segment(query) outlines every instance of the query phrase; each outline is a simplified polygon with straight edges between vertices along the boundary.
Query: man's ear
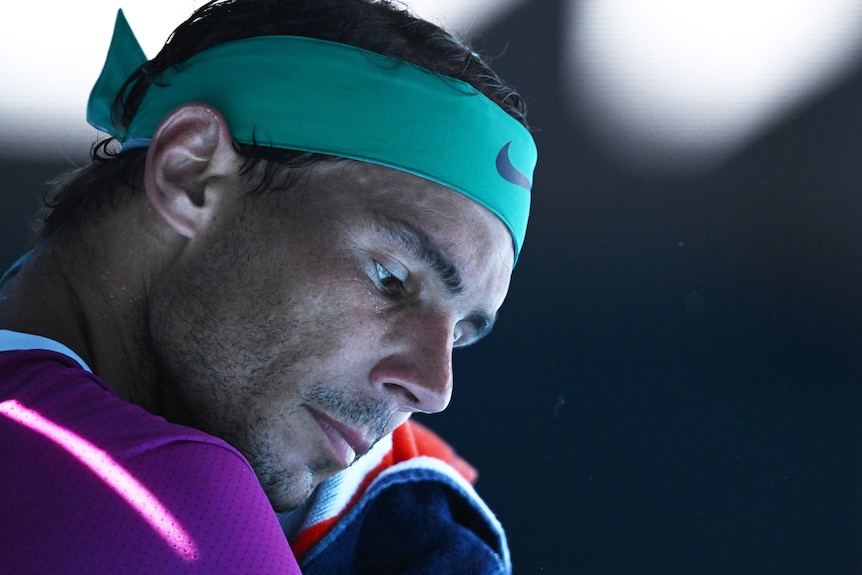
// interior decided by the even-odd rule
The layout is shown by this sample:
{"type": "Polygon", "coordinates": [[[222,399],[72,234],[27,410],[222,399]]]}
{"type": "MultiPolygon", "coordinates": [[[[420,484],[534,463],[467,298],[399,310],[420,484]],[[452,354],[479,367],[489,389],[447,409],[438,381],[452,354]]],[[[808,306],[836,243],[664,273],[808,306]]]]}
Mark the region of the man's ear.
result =
{"type": "Polygon", "coordinates": [[[171,227],[182,236],[191,238],[210,220],[213,209],[219,198],[211,183],[221,177],[235,172],[237,156],[232,144],[232,140],[225,121],[219,112],[210,106],[197,103],[190,103],[177,108],[162,121],[151,138],[145,166],[145,188],[148,199],[154,208],[171,227]]]}

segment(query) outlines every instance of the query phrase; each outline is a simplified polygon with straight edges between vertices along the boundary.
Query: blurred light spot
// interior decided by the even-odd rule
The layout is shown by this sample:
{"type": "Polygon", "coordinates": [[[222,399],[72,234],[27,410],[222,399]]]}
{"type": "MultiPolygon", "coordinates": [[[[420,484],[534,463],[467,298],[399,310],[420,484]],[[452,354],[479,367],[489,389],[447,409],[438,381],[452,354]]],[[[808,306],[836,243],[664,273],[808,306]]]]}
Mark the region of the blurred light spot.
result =
{"type": "Polygon", "coordinates": [[[556,418],[559,418],[559,411],[566,403],[566,398],[564,394],[559,394],[556,401],[554,408],[554,414],[556,418]]]}
{"type": "Polygon", "coordinates": [[[565,80],[576,112],[592,124],[604,145],[635,167],[672,171],[702,169],[723,161],[805,101],[826,89],[844,74],[859,55],[862,44],[862,1],[848,0],[569,0],[563,60],[565,80]]]}
{"type": "MultiPolygon", "coordinates": [[[[14,2],[14,12],[8,11],[0,21],[0,50],[5,55],[0,62],[0,154],[7,156],[58,155],[84,159],[90,146],[99,134],[85,123],[85,110],[89,92],[101,69],[107,52],[117,10],[122,8],[146,54],[150,57],[155,55],[174,28],[203,4],[204,0],[90,0],[86,2],[70,2],[66,0],[46,0],[42,2],[14,2]]],[[[450,30],[466,33],[487,25],[523,0],[500,0],[490,3],[485,0],[408,0],[404,3],[415,13],[450,30]]]]}

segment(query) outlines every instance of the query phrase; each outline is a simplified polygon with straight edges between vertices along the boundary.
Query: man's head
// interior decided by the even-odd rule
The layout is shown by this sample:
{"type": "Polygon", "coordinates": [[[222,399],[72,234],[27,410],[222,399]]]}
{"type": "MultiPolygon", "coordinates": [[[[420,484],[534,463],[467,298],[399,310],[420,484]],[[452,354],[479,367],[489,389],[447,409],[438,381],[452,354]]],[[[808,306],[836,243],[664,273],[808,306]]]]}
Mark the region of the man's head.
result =
{"type": "MultiPolygon", "coordinates": [[[[504,299],[526,221],[529,182],[509,161],[509,146],[533,145],[524,128],[522,102],[464,45],[442,31],[386,4],[361,0],[276,2],[244,0],[209,4],[178,29],[160,55],[120,84],[119,97],[103,121],[127,146],[117,157],[99,160],[61,191],[45,232],[48,238],[101,219],[110,200],[88,200],[79,191],[120,193],[148,231],[134,239],[153,243],[152,271],[145,282],[145,330],[160,377],[158,392],[173,399],[176,418],[227,440],[247,456],[277,510],[299,505],[319,482],[347,466],[412,413],[444,410],[452,391],[452,349],[471,344],[487,334],[504,299]],[[296,149],[279,141],[301,117],[280,114],[269,99],[258,122],[251,102],[269,88],[266,81],[251,89],[252,76],[226,65],[219,81],[233,94],[217,104],[183,96],[178,104],[162,105],[201,53],[221,55],[220,46],[239,45],[241,61],[256,62],[246,37],[296,35],[325,39],[324,52],[309,51],[323,69],[327,59],[355,58],[357,51],[328,42],[350,43],[465,81],[480,92],[440,75],[393,70],[391,59],[366,63],[376,85],[385,81],[395,115],[400,105],[416,116],[423,111],[417,95],[428,94],[435,105],[426,112],[452,129],[452,146],[491,148],[489,177],[475,177],[484,167],[435,161],[452,152],[439,146],[422,147],[425,131],[408,132],[423,153],[388,148],[380,142],[405,140],[400,132],[411,128],[369,109],[381,129],[369,131],[369,142],[331,125],[327,113],[340,100],[346,108],[365,67],[337,96],[324,92],[301,104],[300,115],[319,115],[322,134],[332,147],[304,144],[318,134],[306,128],[296,149]],[[454,97],[453,108],[489,115],[487,122],[467,116],[458,127],[436,97],[454,97]],[[508,136],[497,146],[486,133],[500,129],[508,136]],[[496,189],[515,198],[515,209],[494,194],[496,189]],[[239,113],[230,106],[239,97],[239,113]]],[[[267,57],[266,78],[279,87],[280,59],[267,57]]],[[[260,45],[275,51],[286,49],[278,37],[260,45]]],[[[291,108],[299,101],[286,98],[278,105],[291,108]]]]}
{"type": "MultiPolygon", "coordinates": [[[[435,74],[439,83],[463,82],[496,105],[525,127],[525,105],[516,91],[504,83],[480,56],[452,35],[385,0],[228,0],[209,2],[178,28],[157,56],[147,62],[130,31],[124,34],[125,20],[120,17],[115,34],[118,57],[110,58],[91,98],[88,119],[104,131],[124,137],[147,138],[147,133],[127,133],[139,115],[143,99],[165,83],[165,77],[200,53],[248,38],[291,36],[312,38],[356,47],[414,65],[435,74]]],[[[125,142],[127,151],[115,158],[109,151],[113,140],[104,140],[95,151],[95,168],[85,170],[63,183],[46,219],[43,235],[50,235],[81,220],[83,215],[123,200],[122,189],[133,189],[142,168],[144,152],[134,150],[134,142],[125,142]],[[95,194],[92,189],[97,182],[105,192],[95,194]]],[[[257,124],[258,115],[246,122],[244,138],[235,137],[236,145],[245,160],[243,168],[248,174],[263,173],[257,189],[266,189],[274,177],[290,179],[296,172],[281,167],[299,167],[327,159],[327,154],[316,153],[317,142],[305,142],[306,148],[270,145],[271,134],[257,124]]],[[[515,236],[523,236],[529,204],[530,175],[535,161],[535,149],[530,136],[517,135],[517,142],[502,141],[492,177],[496,179],[500,173],[515,188],[511,194],[518,221],[512,222],[515,236]],[[509,158],[515,153],[514,166],[509,158]]],[[[405,126],[398,132],[417,142],[425,157],[436,157],[471,131],[484,132],[485,117],[459,123],[454,108],[441,129],[443,144],[432,141],[412,124],[405,126]]],[[[364,113],[361,107],[354,117],[385,118],[387,111],[398,112],[406,105],[426,111],[413,116],[434,126],[434,120],[449,111],[445,103],[423,102],[421,94],[412,100],[404,99],[398,90],[391,90],[384,103],[372,104],[384,113],[364,113]]],[[[211,68],[220,79],[209,90],[211,96],[225,86],[242,89],[242,81],[256,76],[265,83],[285,75],[271,68],[239,78],[230,75],[234,70],[247,68],[242,64],[229,70],[218,60],[211,68]]],[[[341,107],[362,105],[351,101],[357,86],[347,84],[341,107]]],[[[281,55],[268,53],[268,48],[251,46],[250,51],[278,60],[281,55]]],[[[291,103],[284,105],[302,115],[306,110],[291,103]]],[[[148,119],[151,125],[162,116],[157,112],[148,119]]],[[[297,59],[306,59],[301,47],[297,59]]],[[[393,66],[382,61],[380,67],[393,66]]],[[[378,88],[385,93],[388,85],[378,88]]],[[[387,135],[385,131],[367,130],[387,135]]]]}

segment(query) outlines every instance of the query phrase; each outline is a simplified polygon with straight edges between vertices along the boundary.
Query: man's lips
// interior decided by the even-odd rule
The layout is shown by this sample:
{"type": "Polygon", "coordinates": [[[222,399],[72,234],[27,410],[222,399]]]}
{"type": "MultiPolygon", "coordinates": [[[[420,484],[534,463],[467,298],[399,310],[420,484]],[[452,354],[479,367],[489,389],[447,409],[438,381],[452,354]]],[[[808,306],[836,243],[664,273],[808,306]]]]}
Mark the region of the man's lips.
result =
{"type": "Polygon", "coordinates": [[[369,450],[371,446],[371,441],[367,440],[364,433],[311,408],[310,412],[328,439],[335,455],[343,468],[347,468],[356,458],[369,450]]]}

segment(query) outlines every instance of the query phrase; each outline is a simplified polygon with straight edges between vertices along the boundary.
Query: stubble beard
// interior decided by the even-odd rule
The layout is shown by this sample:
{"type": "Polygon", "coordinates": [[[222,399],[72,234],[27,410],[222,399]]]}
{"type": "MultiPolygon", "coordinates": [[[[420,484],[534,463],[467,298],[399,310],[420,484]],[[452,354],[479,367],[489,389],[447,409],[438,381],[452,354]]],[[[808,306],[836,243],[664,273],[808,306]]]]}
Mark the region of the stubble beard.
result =
{"type": "MultiPolygon", "coordinates": [[[[284,427],[278,421],[298,415],[303,405],[315,406],[344,423],[372,434],[374,445],[383,437],[393,412],[385,403],[361,392],[343,389],[329,385],[319,384],[300,393],[300,399],[287,409],[287,413],[266,415],[257,410],[248,420],[246,425],[233,425],[228,429],[220,429],[217,434],[239,450],[250,463],[273,508],[278,512],[289,511],[302,505],[311,495],[317,485],[342,470],[325,454],[321,454],[315,459],[305,462],[303,470],[291,470],[283,464],[284,458],[274,447],[281,444],[279,437],[284,427]]],[[[232,417],[225,417],[222,422],[243,420],[241,414],[234,413],[232,417]]],[[[365,454],[358,453],[357,460],[365,454]]]]}

